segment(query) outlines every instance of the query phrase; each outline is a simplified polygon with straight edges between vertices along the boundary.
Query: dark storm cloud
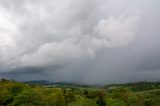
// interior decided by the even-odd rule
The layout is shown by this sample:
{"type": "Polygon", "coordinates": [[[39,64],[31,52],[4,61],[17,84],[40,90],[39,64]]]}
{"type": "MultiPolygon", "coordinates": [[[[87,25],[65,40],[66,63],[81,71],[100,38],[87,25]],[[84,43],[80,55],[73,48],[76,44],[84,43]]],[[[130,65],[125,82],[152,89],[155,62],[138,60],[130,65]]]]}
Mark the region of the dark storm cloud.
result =
{"type": "Polygon", "coordinates": [[[23,0],[0,0],[0,71],[0,77],[7,77],[20,80],[35,79],[45,79],[61,81],[71,80],[92,83],[101,83],[122,82],[142,80],[159,80],[158,77],[160,73],[160,57],[159,53],[160,37],[159,35],[160,31],[160,23],[159,21],[160,17],[159,6],[160,2],[156,0],[117,0],[75,0],[23,0]]]}
{"type": "Polygon", "coordinates": [[[10,72],[13,74],[35,74],[44,72],[44,70],[46,70],[41,67],[25,67],[21,68],[16,68],[10,72]]]}

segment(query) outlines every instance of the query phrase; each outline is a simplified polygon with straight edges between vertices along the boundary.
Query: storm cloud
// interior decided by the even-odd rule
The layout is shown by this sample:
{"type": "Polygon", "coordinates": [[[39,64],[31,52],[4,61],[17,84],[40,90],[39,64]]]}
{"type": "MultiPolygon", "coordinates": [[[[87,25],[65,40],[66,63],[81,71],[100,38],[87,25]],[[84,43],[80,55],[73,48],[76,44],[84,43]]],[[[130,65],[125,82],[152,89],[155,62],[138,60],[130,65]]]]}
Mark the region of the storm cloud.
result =
{"type": "Polygon", "coordinates": [[[102,0],[37,0],[0,0],[0,77],[12,78],[18,80],[33,80],[44,79],[56,81],[76,81],[88,83],[114,83],[145,80],[149,81],[160,80],[158,76],[160,75],[160,42],[160,6],[159,8],[160,2],[157,0],[102,0]]]}

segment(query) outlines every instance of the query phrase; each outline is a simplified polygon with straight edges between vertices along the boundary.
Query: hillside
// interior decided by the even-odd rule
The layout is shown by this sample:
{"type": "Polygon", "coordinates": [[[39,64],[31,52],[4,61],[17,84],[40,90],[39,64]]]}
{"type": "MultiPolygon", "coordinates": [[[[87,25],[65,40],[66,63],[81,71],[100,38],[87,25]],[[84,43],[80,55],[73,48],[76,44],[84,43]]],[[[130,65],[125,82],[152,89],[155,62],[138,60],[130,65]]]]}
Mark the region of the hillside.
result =
{"type": "Polygon", "coordinates": [[[136,83],[109,85],[104,88],[95,87],[89,86],[85,87],[71,86],[72,85],[66,86],[53,86],[49,87],[49,88],[44,85],[40,85],[38,80],[38,85],[21,83],[22,82],[18,82],[11,80],[4,80],[4,79],[0,81],[0,106],[160,106],[160,95],[159,82],[136,82],[136,83]],[[139,88],[144,88],[140,90],[139,89],[139,88]],[[152,88],[153,89],[148,89],[148,88],[152,88]]]}

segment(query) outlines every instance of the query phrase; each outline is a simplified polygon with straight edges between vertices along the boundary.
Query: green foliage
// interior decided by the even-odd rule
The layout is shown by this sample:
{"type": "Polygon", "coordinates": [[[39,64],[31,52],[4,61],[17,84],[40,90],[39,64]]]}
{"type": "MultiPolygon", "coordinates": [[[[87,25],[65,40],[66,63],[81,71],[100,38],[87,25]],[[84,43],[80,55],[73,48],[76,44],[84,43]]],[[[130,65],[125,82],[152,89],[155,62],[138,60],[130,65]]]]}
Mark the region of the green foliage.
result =
{"type": "MultiPolygon", "coordinates": [[[[110,87],[110,89],[98,88],[86,88],[62,87],[64,88],[58,87],[52,87],[48,88],[43,86],[35,85],[29,85],[21,83],[16,82],[12,80],[1,79],[0,83],[0,106],[160,106],[160,91],[159,86],[156,82],[156,85],[150,84],[150,82],[147,86],[145,82],[145,88],[141,87],[145,90],[141,91],[139,87],[138,88],[134,87],[134,91],[132,86],[131,88],[132,83],[127,86],[114,87],[110,87]],[[146,90],[149,89],[152,88],[151,90],[146,90]]],[[[135,84],[138,86],[142,86],[140,82],[140,85],[135,84]]]]}
{"type": "Polygon", "coordinates": [[[68,103],[76,101],[76,98],[74,93],[72,92],[67,92],[64,94],[65,100],[65,102],[68,103]]]}
{"type": "Polygon", "coordinates": [[[77,98],[77,100],[69,104],[68,106],[99,106],[95,103],[97,102],[91,99],[86,98],[79,95],[75,98],[77,98]]]}
{"type": "Polygon", "coordinates": [[[123,101],[119,99],[107,98],[106,101],[107,106],[127,106],[123,101]]]}
{"type": "Polygon", "coordinates": [[[43,104],[41,102],[42,98],[38,93],[34,92],[27,90],[29,91],[26,91],[17,96],[16,96],[15,100],[13,104],[15,106],[19,106],[24,104],[25,106],[25,104],[28,105],[26,104],[31,105],[38,105],[36,106],[40,105],[39,106],[43,104]]]}
{"type": "Polygon", "coordinates": [[[6,105],[7,105],[13,101],[13,96],[8,90],[4,89],[0,89],[0,106],[3,105],[1,106],[6,105]]]}

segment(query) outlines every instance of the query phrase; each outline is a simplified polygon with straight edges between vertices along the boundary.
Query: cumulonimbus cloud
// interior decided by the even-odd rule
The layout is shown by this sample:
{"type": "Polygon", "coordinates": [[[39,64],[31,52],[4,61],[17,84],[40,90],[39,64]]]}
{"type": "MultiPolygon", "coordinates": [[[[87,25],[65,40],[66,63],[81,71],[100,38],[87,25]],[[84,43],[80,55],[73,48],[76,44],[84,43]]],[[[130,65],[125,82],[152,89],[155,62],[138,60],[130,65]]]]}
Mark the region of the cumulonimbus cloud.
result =
{"type": "Polygon", "coordinates": [[[0,44],[3,57],[3,64],[7,66],[9,64],[13,67],[34,66],[59,65],[63,64],[68,63],[75,59],[93,57],[98,49],[104,47],[110,48],[115,47],[121,47],[126,46],[134,40],[136,23],[138,19],[138,16],[134,14],[127,14],[123,13],[119,16],[112,16],[112,14],[107,15],[105,14],[100,14],[97,12],[105,11],[100,8],[101,4],[96,5],[97,0],[85,2],[78,2],[77,6],[73,6],[75,2],[71,0],[69,1],[62,0],[61,2],[48,0],[49,1],[39,1],[37,3],[30,1],[23,1],[19,9],[22,9],[24,13],[18,10],[14,4],[7,4],[11,9],[5,7],[1,7],[1,10],[5,10],[5,12],[1,12],[3,16],[0,21],[4,21],[4,24],[1,24],[2,29],[1,34],[2,40],[0,44]],[[94,3],[94,7],[90,6],[90,3],[94,3]],[[11,64],[7,62],[10,60],[11,64]],[[99,14],[102,17],[98,17],[99,14]],[[89,10],[86,12],[87,8],[89,10]],[[3,33],[6,29],[7,31],[3,33]],[[83,9],[83,5],[85,9],[83,9]],[[60,14],[64,14],[63,16],[60,14]],[[9,54],[6,52],[10,52],[9,54]]]}
{"type": "MultiPolygon", "coordinates": [[[[80,77],[84,76],[83,80],[95,82],[99,79],[103,81],[107,79],[111,80],[113,76],[117,76],[118,80],[123,79],[125,75],[129,79],[129,75],[133,75],[138,76],[138,71],[149,72],[152,70],[159,70],[159,36],[159,29],[160,25],[158,21],[160,17],[159,13],[159,2],[155,0],[117,0],[75,0],[26,0],[0,0],[0,72],[7,72],[8,76],[12,70],[12,75],[22,70],[21,74],[26,74],[28,70],[32,70],[35,73],[39,72],[48,73],[52,76],[59,78],[65,79],[64,76],[70,78],[72,76],[82,78],[80,77]],[[54,71],[56,70],[62,70],[60,71],[54,71]]],[[[44,75],[39,74],[43,79],[44,75]]],[[[144,75],[148,76],[150,75],[145,73],[144,75]]],[[[33,73],[30,71],[28,73],[31,74],[33,73]]],[[[36,78],[33,75],[32,78],[36,78]]],[[[152,76],[158,75],[156,74],[152,76]]]]}

